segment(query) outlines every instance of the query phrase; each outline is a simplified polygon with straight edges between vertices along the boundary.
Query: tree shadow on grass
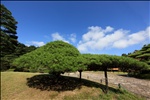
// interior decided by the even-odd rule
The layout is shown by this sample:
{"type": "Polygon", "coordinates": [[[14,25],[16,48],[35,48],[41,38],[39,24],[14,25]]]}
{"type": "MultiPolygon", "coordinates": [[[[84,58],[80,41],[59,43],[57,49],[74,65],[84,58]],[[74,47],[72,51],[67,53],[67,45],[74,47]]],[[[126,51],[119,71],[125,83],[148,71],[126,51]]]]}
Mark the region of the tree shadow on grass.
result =
{"type": "MultiPolygon", "coordinates": [[[[104,93],[105,89],[105,85],[99,83],[84,79],[82,79],[80,83],[79,78],[72,77],[66,76],[55,77],[55,76],[48,74],[43,74],[39,75],[36,75],[30,78],[27,78],[27,86],[30,86],[28,87],[39,89],[43,91],[43,90],[52,91],[59,91],[57,92],[71,90],[77,89],[75,88],[81,89],[82,86],[92,87],[99,88],[103,90],[104,93]]],[[[111,91],[117,93],[124,93],[121,90],[110,87],[109,86],[109,91],[111,91]]]]}

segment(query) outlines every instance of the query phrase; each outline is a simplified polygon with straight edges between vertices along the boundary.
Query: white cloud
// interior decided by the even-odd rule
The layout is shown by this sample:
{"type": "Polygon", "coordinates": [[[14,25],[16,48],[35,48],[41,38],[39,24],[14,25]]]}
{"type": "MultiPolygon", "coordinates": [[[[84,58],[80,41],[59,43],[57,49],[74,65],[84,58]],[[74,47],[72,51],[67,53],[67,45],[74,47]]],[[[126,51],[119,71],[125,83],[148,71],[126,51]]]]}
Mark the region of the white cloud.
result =
{"type": "Polygon", "coordinates": [[[149,40],[150,43],[150,25],[146,30],[146,34],[148,34],[149,40]]]}
{"type": "Polygon", "coordinates": [[[114,42],[113,45],[114,48],[125,48],[129,45],[127,40],[126,39],[120,40],[122,39],[119,40],[114,42]]]}
{"type": "Polygon", "coordinates": [[[76,41],[76,34],[71,34],[70,37],[71,42],[75,43],[76,41]]]}
{"type": "Polygon", "coordinates": [[[44,42],[34,41],[32,41],[28,42],[30,41],[26,42],[26,45],[29,46],[33,45],[39,47],[45,45],[45,43],[44,42]]]}
{"type": "Polygon", "coordinates": [[[146,39],[147,41],[149,37],[148,36],[148,35],[150,31],[147,30],[150,29],[150,28],[149,26],[146,30],[140,31],[135,33],[129,34],[126,35],[123,40],[119,40],[114,42],[113,47],[118,48],[125,48],[132,45],[139,44],[142,42],[146,41],[146,39]]]}
{"type": "Polygon", "coordinates": [[[107,32],[111,32],[115,29],[109,26],[108,25],[104,31],[107,32]]]}
{"type": "Polygon", "coordinates": [[[104,29],[100,28],[102,27],[96,26],[92,26],[87,29],[89,29],[88,32],[82,35],[82,40],[78,43],[77,47],[80,52],[87,52],[93,50],[99,50],[111,48],[124,48],[128,47],[132,45],[139,44],[146,41],[150,36],[150,26],[144,30],[134,33],[130,33],[130,31],[122,29],[114,30],[114,28],[113,28],[109,26],[108,26],[104,29]]]}
{"type": "Polygon", "coordinates": [[[56,40],[61,40],[68,43],[70,42],[68,41],[64,38],[63,39],[63,35],[62,37],[57,31],[56,33],[54,33],[51,35],[53,40],[55,41],[56,40]]]}
{"type": "Polygon", "coordinates": [[[101,27],[95,26],[97,27],[91,26],[93,27],[88,27],[89,31],[85,34],[82,36],[82,42],[86,42],[92,40],[98,40],[96,39],[100,38],[104,36],[104,32],[103,34],[101,27]]]}

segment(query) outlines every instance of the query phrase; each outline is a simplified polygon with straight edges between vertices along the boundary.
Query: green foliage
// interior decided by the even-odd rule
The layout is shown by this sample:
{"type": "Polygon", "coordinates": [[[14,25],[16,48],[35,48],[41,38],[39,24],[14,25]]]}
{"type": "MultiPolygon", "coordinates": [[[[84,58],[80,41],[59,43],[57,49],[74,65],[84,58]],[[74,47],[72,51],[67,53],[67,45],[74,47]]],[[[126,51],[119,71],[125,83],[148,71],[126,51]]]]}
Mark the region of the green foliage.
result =
{"type": "Polygon", "coordinates": [[[128,57],[133,57],[131,58],[139,59],[141,61],[145,62],[150,65],[149,60],[150,62],[150,44],[146,45],[144,45],[141,50],[137,50],[134,52],[129,54],[128,57]]]}
{"type": "Polygon", "coordinates": [[[30,46],[28,47],[23,44],[19,43],[15,50],[16,51],[10,54],[7,54],[7,53],[3,56],[1,58],[1,70],[0,68],[1,71],[5,71],[9,69],[10,68],[14,68],[16,72],[17,71],[27,71],[27,69],[16,68],[16,67],[12,65],[13,60],[18,57],[22,55],[32,51],[36,49],[36,47],[34,46],[30,46]]]}
{"type": "Polygon", "coordinates": [[[5,71],[12,67],[13,67],[12,62],[16,57],[15,55],[11,54],[10,55],[6,55],[3,57],[1,57],[1,64],[0,71],[5,71]]]}
{"type": "Polygon", "coordinates": [[[20,67],[24,67],[29,69],[31,71],[33,70],[39,72],[44,72],[48,70],[49,70],[49,73],[57,73],[59,74],[63,72],[76,71],[77,69],[76,64],[77,58],[80,54],[78,50],[73,46],[69,44],[62,41],[56,41],[48,43],[47,44],[35,50],[20,57],[15,60],[13,64],[16,66],[20,67]]]}
{"type": "Polygon", "coordinates": [[[90,54],[83,54],[83,56],[85,59],[79,62],[84,62],[84,66],[88,66],[87,70],[104,70],[104,68],[120,68],[121,71],[127,71],[131,70],[135,72],[140,72],[142,70],[150,69],[150,66],[149,65],[145,63],[132,58],[123,56],[110,55],[106,55],[90,54]]]}
{"type": "Polygon", "coordinates": [[[48,43],[44,46],[37,49],[32,52],[26,54],[16,59],[13,64],[19,68],[28,69],[29,71],[36,72],[47,72],[52,73],[56,75],[58,75],[61,73],[73,71],[96,70],[103,70],[106,68],[120,68],[121,71],[129,72],[131,71],[135,73],[139,73],[143,70],[149,70],[150,68],[150,66],[149,65],[145,63],[129,57],[124,56],[108,55],[89,54],[81,54],[81,56],[79,52],[76,48],[69,44],[61,41],[56,41],[48,43]]]}
{"type": "Polygon", "coordinates": [[[17,39],[18,37],[16,36],[17,32],[16,33],[17,25],[16,27],[17,22],[12,15],[12,14],[5,6],[1,4],[0,6],[1,10],[1,15],[0,13],[1,18],[0,21],[1,19],[0,37],[1,41],[0,44],[1,56],[0,54],[1,60],[1,66],[0,70],[3,71],[4,71],[11,67],[11,63],[12,61],[15,57],[15,55],[13,53],[15,52],[15,48],[16,48],[18,42],[17,39]]]}
{"type": "Polygon", "coordinates": [[[16,47],[18,42],[17,39],[18,37],[16,36],[17,32],[16,33],[17,28],[16,23],[17,25],[17,22],[14,17],[13,17],[11,12],[3,5],[2,4],[0,5],[1,9],[1,16],[0,14],[1,18],[1,34],[0,32],[1,40],[1,45],[0,43],[1,47],[1,49],[2,55],[0,56],[4,56],[7,52],[7,54],[12,54],[10,53],[14,52],[15,47],[16,47]]]}
{"type": "Polygon", "coordinates": [[[87,63],[88,63],[85,57],[83,56],[85,55],[79,55],[76,60],[76,65],[78,66],[75,66],[79,68],[76,68],[79,70],[77,71],[82,71],[87,69],[87,63]]]}
{"type": "Polygon", "coordinates": [[[100,64],[101,66],[101,62],[98,62],[98,59],[96,55],[88,54],[82,54],[82,59],[83,57],[82,61],[84,65],[84,68],[88,70],[98,70],[99,68],[100,67],[96,66],[100,64]],[[84,60],[83,61],[83,59],[84,59],[84,60]]]}
{"type": "Polygon", "coordinates": [[[14,55],[18,56],[19,58],[19,56],[27,53],[32,51],[36,49],[36,47],[34,46],[29,46],[29,47],[21,43],[18,43],[18,44],[15,50],[14,55]]]}
{"type": "Polygon", "coordinates": [[[17,25],[16,27],[17,22],[12,15],[12,14],[5,6],[1,4],[1,29],[4,33],[8,33],[8,34],[13,36],[13,35],[18,33],[16,33],[17,25]]]}
{"type": "Polygon", "coordinates": [[[149,72],[150,70],[150,44],[146,44],[148,45],[144,45],[141,49],[142,50],[136,50],[132,53],[131,53],[127,56],[138,60],[137,61],[136,63],[132,61],[132,70],[137,70],[134,72],[130,72],[129,74],[132,76],[139,77],[139,79],[142,75],[142,77],[146,75],[143,74],[147,74],[149,76],[147,72],[149,72]],[[138,68],[136,67],[134,66],[138,66],[138,68]],[[144,71],[145,73],[143,73],[144,71]],[[146,69],[146,72],[145,71],[146,69]]]}
{"type": "Polygon", "coordinates": [[[137,72],[141,70],[150,69],[150,66],[143,62],[141,62],[135,59],[128,57],[119,56],[113,55],[106,55],[90,54],[82,54],[82,59],[81,57],[79,58],[83,60],[79,60],[80,63],[77,65],[81,64],[86,70],[104,70],[104,68],[120,68],[120,70],[125,71],[132,70],[137,71],[137,72]],[[86,65],[87,67],[87,68],[85,67],[86,65]]]}

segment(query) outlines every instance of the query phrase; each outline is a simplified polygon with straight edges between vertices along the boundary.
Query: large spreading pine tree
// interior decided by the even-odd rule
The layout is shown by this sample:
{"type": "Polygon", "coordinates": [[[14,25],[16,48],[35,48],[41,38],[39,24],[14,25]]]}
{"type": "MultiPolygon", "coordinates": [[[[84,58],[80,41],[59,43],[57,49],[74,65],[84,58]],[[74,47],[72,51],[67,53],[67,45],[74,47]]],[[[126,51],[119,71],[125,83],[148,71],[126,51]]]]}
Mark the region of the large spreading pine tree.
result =
{"type": "Polygon", "coordinates": [[[51,73],[55,75],[60,75],[61,73],[68,72],[76,71],[78,69],[76,63],[77,58],[80,54],[78,50],[73,46],[69,44],[62,41],[54,41],[49,43],[29,53],[25,54],[14,60],[13,64],[19,68],[21,68],[25,70],[27,69],[32,72],[47,72],[51,73]]]}

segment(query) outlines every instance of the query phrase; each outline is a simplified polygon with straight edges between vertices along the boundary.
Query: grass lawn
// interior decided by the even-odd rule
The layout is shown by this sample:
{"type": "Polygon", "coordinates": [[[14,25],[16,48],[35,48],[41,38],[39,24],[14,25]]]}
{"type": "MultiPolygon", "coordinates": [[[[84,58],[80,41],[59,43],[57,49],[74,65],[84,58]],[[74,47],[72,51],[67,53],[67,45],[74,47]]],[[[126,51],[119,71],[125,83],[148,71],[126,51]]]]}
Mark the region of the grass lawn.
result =
{"type": "Polygon", "coordinates": [[[1,99],[4,100],[146,100],[142,98],[127,92],[128,91],[123,90],[119,90],[111,87],[109,87],[109,91],[106,95],[103,91],[103,90],[105,87],[104,85],[94,82],[88,80],[82,79],[82,82],[79,82],[78,78],[63,76],[58,79],[50,75],[46,74],[34,73],[14,72],[1,72],[1,99]]]}

